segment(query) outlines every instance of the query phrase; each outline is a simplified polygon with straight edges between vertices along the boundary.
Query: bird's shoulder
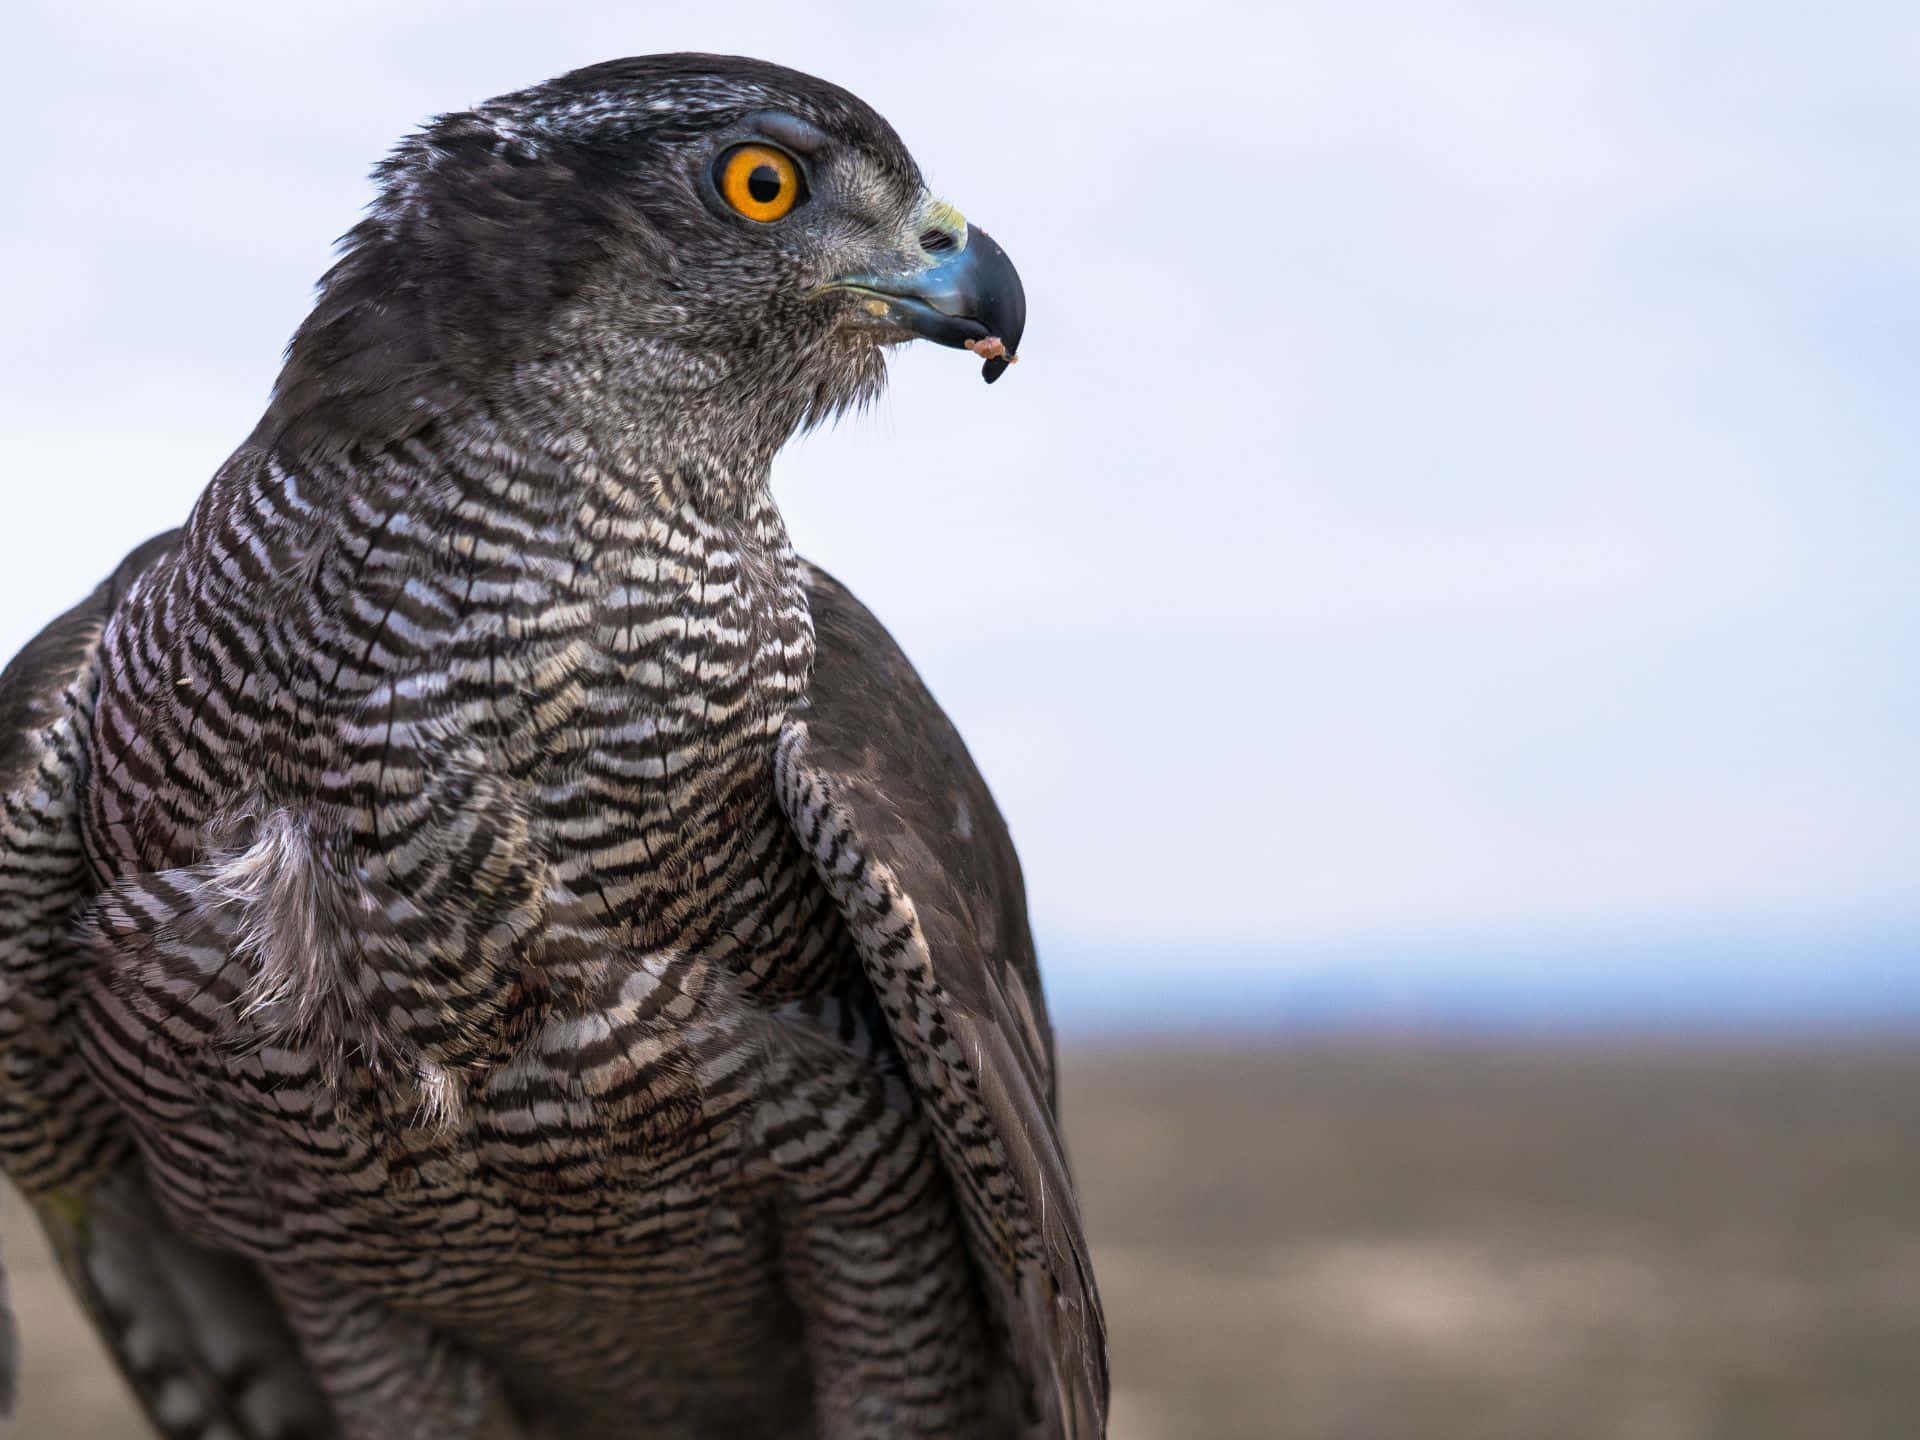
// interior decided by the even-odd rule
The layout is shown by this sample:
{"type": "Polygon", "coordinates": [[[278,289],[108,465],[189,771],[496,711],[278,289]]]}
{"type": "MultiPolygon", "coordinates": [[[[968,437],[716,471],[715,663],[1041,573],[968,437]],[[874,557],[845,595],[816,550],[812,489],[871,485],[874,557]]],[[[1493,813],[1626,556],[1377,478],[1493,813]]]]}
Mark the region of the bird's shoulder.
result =
{"type": "Polygon", "coordinates": [[[105,626],[136,581],[177,549],[182,533],[176,530],[159,535],[133,550],[91,594],[42,629],[0,672],[0,792],[9,792],[25,781],[37,749],[49,741],[50,733],[71,727],[74,703],[68,692],[78,684],[83,692],[79,701],[91,698],[85,693],[97,679],[95,669],[100,639],[105,626]]]}
{"type": "MultiPolygon", "coordinates": [[[[996,983],[1012,980],[1025,994],[1021,1027],[1047,1080],[1046,1100],[1053,1103],[1053,1038],[1028,921],[1024,873],[1009,828],[984,777],[954,723],[886,627],[844,584],[816,565],[803,561],[803,575],[817,638],[814,666],[803,715],[812,764],[844,775],[878,802],[861,818],[867,839],[894,849],[896,868],[906,864],[916,873],[918,907],[941,906],[951,913],[927,917],[963,925],[978,941],[965,955],[993,971],[996,983]]],[[[955,971],[944,977],[969,1002],[980,1003],[986,975],[971,976],[955,971]]]]}

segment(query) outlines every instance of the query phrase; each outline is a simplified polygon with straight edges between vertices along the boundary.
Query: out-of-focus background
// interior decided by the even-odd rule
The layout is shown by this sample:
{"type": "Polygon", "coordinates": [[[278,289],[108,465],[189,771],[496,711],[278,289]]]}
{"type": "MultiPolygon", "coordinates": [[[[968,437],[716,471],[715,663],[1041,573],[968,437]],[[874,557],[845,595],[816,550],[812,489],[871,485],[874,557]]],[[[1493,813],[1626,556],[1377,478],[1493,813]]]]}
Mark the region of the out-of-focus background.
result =
{"type": "MultiPolygon", "coordinates": [[[[540,3],[146,4],[18,4],[8,18],[0,395],[8,524],[0,533],[0,650],[9,653],[148,534],[173,524],[258,414],[284,345],[385,147],[424,117],[608,56],[678,48],[754,53],[838,80],[891,118],[940,190],[1003,241],[1025,274],[1034,313],[1020,369],[989,392],[953,354],[905,353],[878,414],[802,440],[783,458],[778,489],[798,539],[888,621],[967,734],[1021,841],[1066,1054],[1066,1107],[1116,1336],[1116,1438],[1907,1437],[1920,1406],[1920,482],[1920,11],[1899,3],[1360,3],[1002,6],[540,3]]],[[[20,1436],[139,1434],[43,1270],[17,1206],[4,1213],[29,1359],[20,1436]]]]}

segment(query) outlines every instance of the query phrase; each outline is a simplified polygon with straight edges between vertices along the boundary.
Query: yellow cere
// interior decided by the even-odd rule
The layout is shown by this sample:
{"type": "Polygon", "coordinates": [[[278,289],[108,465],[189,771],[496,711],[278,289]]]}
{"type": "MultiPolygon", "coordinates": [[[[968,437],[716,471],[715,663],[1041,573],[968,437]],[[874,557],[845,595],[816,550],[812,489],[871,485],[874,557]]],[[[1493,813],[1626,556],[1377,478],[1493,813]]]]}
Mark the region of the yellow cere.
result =
{"type": "Polygon", "coordinates": [[[801,177],[795,161],[783,151],[760,144],[743,144],[728,153],[720,166],[719,189],[726,202],[745,217],[762,223],[780,220],[793,210],[801,196],[801,177]]]}
{"type": "Polygon", "coordinates": [[[923,213],[922,228],[939,230],[952,235],[964,244],[968,229],[968,223],[964,215],[955,207],[941,199],[929,199],[923,213]]]}

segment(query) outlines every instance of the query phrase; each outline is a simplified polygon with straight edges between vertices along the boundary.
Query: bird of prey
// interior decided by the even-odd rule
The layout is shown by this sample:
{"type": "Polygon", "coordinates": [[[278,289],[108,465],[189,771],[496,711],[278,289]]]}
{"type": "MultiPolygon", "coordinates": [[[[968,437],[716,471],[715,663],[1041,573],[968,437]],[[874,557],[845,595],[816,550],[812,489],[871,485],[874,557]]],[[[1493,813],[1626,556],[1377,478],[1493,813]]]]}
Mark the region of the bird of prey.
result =
{"type": "Polygon", "coordinates": [[[294,340],[265,414],[176,531],[151,542],[16,658],[0,680],[0,1161],[37,1210],[76,1292],[161,1433],[182,1437],[511,1440],[515,1437],[1096,1437],[1105,1430],[1105,1326],[1055,1114],[1055,1057],[1013,845],[966,748],[882,626],[837,582],[795,555],[769,491],[770,462],[789,436],[878,392],[887,344],[918,336],[974,352],[994,380],[1018,354],[1025,298],[1004,251],[930,193],[895,131],[852,94],[806,75],[748,59],[676,54],[611,61],[437,120],[398,145],[294,340]]]}

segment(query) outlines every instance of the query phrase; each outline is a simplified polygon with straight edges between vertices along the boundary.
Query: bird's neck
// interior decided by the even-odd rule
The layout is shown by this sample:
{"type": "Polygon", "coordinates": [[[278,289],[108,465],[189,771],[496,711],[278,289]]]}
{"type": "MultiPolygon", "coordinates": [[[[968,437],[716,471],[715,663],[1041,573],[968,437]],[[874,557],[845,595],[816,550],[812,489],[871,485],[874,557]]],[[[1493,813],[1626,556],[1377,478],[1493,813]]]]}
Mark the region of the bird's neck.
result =
{"type": "Polygon", "coordinates": [[[697,423],[661,395],[600,392],[590,410],[540,390],[486,398],[444,389],[421,405],[404,433],[363,438],[349,433],[277,444],[256,435],[277,469],[299,479],[322,515],[402,508],[420,526],[456,539],[493,514],[550,542],[572,540],[599,546],[607,538],[595,528],[607,514],[663,520],[689,519],[748,544],[784,540],[784,528],[770,488],[772,458],[785,437],[697,423]]]}
{"type": "Polygon", "coordinates": [[[704,526],[735,533],[745,542],[783,528],[770,489],[772,460],[785,437],[726,430],[687,418],[692,407],[671,405],[670,398],[649,393],[612,396],[602,393],[590,408],[537,395],[461,405],[436,426],[431,442],[445,460],[447,485],[433,499],[461,506],[476,494],[499,491],[503,481],[549,521],[578,528],[589,524],[589,512],[611,506],[628,515],[697,516],[704,526]]]}
{"type": "MultiPolygon", "coordinates": [[[[803,571],[769,487],[771,462],[782,436],[725,419],[738,409],[711,377],[688,374],[686,384],[708,382],[703,402],[674,404],[656,387],[599,374],[580,374],[571,365],[564,373],[523,372],[524,383],[481,396],[443,385],[400,433],[378,441],[272,451],[245,483],[261,491],[240,507],[307,516],[313,531],[289,558],[288,574],[329,573],[325,556],[343,557],[342,592],[311,608],[320,633],[309,646],[351,645],[355,616],[411,606],[426,589],[439,592],[431,607],[451,649],[483,636],[489,671],[510,678],[591,654],[615,673],[654,665],[660,625],[718,615],[726,653],[701,640],[705,655],[693,669],[669,668],[657,695],[628,687],[629,704],[656,713],[739,714],[718,733],[688,738],[700,750],[765,747],[808,682],[813,653],[803,571]]],[[[335,683],[344,689],[385,684],[387,666],[355,661],[335,683]]],[[[205,509],[208,522],[233,508],[217,498],[205,509]]],[[[357,650],[375,661],[388,652],[378,643],[357,650]]]]}
{"type": "Polygon", "coordinates": [[[492,733],[514,737],[503,766],[568,766],[612,743],[601,727],[633,729],[659,776],[762,782],[773,740],[810,682],[814,642],[804,572],[766,485],[764,472],[695,475],[703,457],[586,434],[543,431],[515,417],[474,409],[440,416],[410,436],[371,450],[302,457],[247,449],[219,475],[196,511],[185,552],[189,586],[197,613],[268,615],[281,640],[250,684],[279,695],[314,733],[405,685],[424,712],[484,695],[492,733]]]}

